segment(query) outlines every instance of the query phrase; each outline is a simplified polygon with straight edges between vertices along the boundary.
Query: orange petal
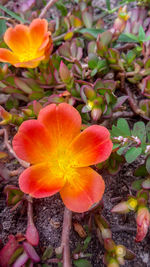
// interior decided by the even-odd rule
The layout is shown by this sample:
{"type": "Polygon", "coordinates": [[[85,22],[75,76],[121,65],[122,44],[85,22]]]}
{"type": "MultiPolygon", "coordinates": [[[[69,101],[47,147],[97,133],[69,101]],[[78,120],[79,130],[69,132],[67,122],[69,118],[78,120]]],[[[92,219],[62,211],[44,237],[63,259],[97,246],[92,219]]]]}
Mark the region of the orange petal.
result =
{"type": "Polygon", "coordinates": [[[20,188],[24,193],[29,194],[36,198],[41,198],[50,196],[58,192],[63,187],[64,183],[63,176],[62,178],[61,173],[57,172],[57,170],[45,163],[35,165],[28,168],[20,175],[19,180],[19,184],[20,188]]]}
{"type": "Polygon", "coordinates": [[[18,25],[16,25],[15,28],[8,28],[4,35],[4,40],[7,45],[8,45],[11,50],[17,54],[27,53],[27,52],[29,48],[29,28],[27,26],[20,24],[18,25]]]}
{"type": "Polygon", "coordinates": [[[0,48],[0,62],[8,62],[12,64],[15,64],[18,60],[18,59],[12,52],[7,49],[3,48],[0,48]]]}
{"type": "Polygon", "coordinates": [[[70,150],[73,155],[74,158],[73,165],[77,167],[83,167],[96,164],[106,160],[110,155],[112,150],[113,145],[110,139],[110,134],[108,130],[104,127],[103,126],[93,125],[84,130],[73,142],[70,147],[70,150]]]}
{"type": "Polygon", "coordinates": [[[104,182],[101,176],[96,172],[92,169],[88,167],[84,168],[80,168],[76,169],[76,174],[75,176],[70,178],[70,179],[64,186],[61,190],[60,193],[64,203],[68,209],[69,209],[75,212],[84,212],[88,210],[93,204],[99,201],[102,197],[104,192],[105,186],[104,182]]]}
{"type": "Polygon", "coordinates": [[[45,35],[47,36],[48,27],[48,23],[47,20],[43,19],[40,19],[38,18],[33,20],[29,27],[30,35],[30,39],[34,46],[36,47],[40,47],[42,44],[44,40],[45,42],[45,35]]]}
{"type": "Polygon", "coordinates": [[[24,62],[18,62],[15,64],[13,65],[16,67],[31,68],[35,68],[40,64],[41,60],[45,59],[45,55],[44,55],[40,57],[38,57],[35,59],[24,62]]]}
{"type": "Polygon", "coordinates": [[[42,41],[42,43],[40,47],[39,46],[39,51],[43,50],[43,48],[44,50],[46,46],[50,43],[51,45],[52,41],[52,38],[51,40],[50,34],[51,33],[47,32],[44,37],[42,41]]]}
{"type": "Polygon", "coordinates": [[[53,141],[54,146],[58,148],[59,152],[59,153],[63,153],[66,148],[71,142],[80,132],[81,122],[81,118],[79,112],[74,108],[70,105],[65,103],[62,103],[57,106],[54,104],[49,105],[42,109],[39,114],[38,119],[40,123],[44,124],[48,131],[53,141]]]}
{"type": "Polygon", "coordinates": [[[50,139],[46,130],[45,127],[36,120],[29,120],[24,122],[23,122],[19,129],[18,133],[15,136],[12,143],[13,143],[13,148],[18,157],[24,160],[33,164],[42,162],[48,160],[50,160],[52,150],[50,139]]]}

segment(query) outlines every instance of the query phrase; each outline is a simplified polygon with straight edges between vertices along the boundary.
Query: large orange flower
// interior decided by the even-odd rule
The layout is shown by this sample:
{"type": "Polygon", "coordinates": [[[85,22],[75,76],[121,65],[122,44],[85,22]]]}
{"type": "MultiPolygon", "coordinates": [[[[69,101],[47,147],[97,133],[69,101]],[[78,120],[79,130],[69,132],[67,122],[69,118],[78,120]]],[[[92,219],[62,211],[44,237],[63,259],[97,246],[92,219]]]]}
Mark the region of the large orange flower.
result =
{"type": "Polygon", "coordinates": [[[83,212],[88,210],[91,206],[102,198],[105,186],[102,177],[89,166],[106,160],[109,156],[112,150],[112,144],[109,132],[105,127],[96,125],[90,126],[82,132],[80,132],[81,124],[81,117],[77,110],[68,104],[62,103],[57,106],[53,104],[47,106],[41,110],[37,120],[30,120],[23,122],[13,140],[13,147],[18,157],[32,164],[32,166],[26,169],[19,177],[19,184],[22,191],[36,198],[47,197],[59,192],[67,208],[76,212],[83,212]]]}
{"type": "Polygon", "coordinates": [[[7,49],[4,48],[0,48],[0,61],[3,62],[7,62],[15,66],[16,67],[21,67],[34,68],[38,66],[41,60],[44,60],[50,53],[52,49],[52,43],[51,34],[48,30],[48,24],[46,20],[44,19],[34,19],[29,26],[28,26],[21,24],[17,25],[13,28],[11,27],[7,29],[4,35],[4,40],[5,42],[11,50],[11,51],[7,49]]]}

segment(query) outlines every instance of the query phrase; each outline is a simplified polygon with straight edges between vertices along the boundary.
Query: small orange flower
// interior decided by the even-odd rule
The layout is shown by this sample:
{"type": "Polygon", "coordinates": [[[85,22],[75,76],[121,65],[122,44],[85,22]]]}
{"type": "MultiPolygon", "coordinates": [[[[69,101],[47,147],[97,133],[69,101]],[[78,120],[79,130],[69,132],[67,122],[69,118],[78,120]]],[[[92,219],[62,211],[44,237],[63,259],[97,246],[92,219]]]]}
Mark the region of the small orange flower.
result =
{"type": "Polygon", "coordinates": [[[5,42],[11,50],[11,51],[7,49],[3,48],[0,48],[0,61],[3,62],[7,62],[17,67],[34,68],[38,66],[41,60],[43,60],[47,58],[51,52],[52,50],[52,43],[51,34],[48,30],[48,24],[46,20],[44,19],[34,19],[29,26],[28,26],[21,24],[17,25],[13,28],[11,27],[7,29],[4,35],[4,40],[5,42]]]}
{"type": "Polygon", "coordinates": [[[47,197],[59,192],[67,208],[76,212],[83,212],[88,210],[91,206],[102,198],[105,186],[102,177],[96,172],[88,166],[93,165],[106,160],[109,156],[112,150],[112,144],[109,132],[105,127],[96,125],[90,126],[80,133],[81,125],[81,118],[79,112],[68,104],[62,103],[57,106],[54,104],[49,105],[39,111],[38,120],[30,120],[23,122],[13,140],[13,147],[18,157],[34,165],[25,170],[19,177],[19,184],[22,191],[36,198],[47,197]]]}

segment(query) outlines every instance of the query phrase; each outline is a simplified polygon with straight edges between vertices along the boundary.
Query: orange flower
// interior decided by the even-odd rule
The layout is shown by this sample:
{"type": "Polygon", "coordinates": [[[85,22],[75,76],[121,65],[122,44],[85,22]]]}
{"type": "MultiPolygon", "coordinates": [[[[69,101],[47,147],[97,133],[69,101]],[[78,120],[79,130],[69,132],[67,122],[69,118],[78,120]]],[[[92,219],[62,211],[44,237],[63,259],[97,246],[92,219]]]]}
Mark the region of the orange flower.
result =
{"type": "Polygon", "coordinates": [[[34,165],[25,170],[19,177],[19,184],[22,191],[36,198],[47,197],[59,192],[67,208],[76,212],[83,212],[88,210],[91,206],[102,198],[105,186],[102,177],[96,172],[88,166],[96,164],[105,160],[108,158],[112,150],[112,144],[109,132],[105,127],[96,125],[90,126],[80,133],[81,123],[81,117],[77,110],[68,104],[62,103],[57,106],[54,104],[49,105],[39,111],[39,115],[37,120],[30,120],[23,122],[13,140],[13,147],[18,157],[34,165]]]}
{"type": "Polygon", "coordinates": [[[52,50],[52,43],[51,34],[48,30],[48,24],[46,20],[44,19],[34,19],[29,26],[28,26],[21,24],[17,25],[13,28],[11,27],[7,29],[4,35],[4,40],[5,42],[11,50],[11,51],[7,49],[3,48],[0,48],[0,61],[3,62],[7,62],[17,67],[35,68],[39,65],[40,61],[45,59],[48,57],[52,50]]]}

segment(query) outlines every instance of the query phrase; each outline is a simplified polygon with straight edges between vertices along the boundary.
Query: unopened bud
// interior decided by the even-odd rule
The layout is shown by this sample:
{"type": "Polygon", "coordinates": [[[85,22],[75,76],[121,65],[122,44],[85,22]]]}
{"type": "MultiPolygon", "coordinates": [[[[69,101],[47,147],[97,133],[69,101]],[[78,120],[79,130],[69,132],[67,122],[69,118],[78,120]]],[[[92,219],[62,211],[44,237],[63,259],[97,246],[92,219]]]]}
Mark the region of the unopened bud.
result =
{"type": "Polygon", "coordinates": [[[114,208],[110,211],[113,212],[123,214],[125,214],[129,212],[129,208],[128,203],[124,201],[125,202],[122,202],[113,207],[114,208]]]}
{"type": "Polygon", "coordinates": [[[93,89],[93,88],[87,86],[87,87],[84,88],[84,92],[86,96],[89,100],[93,100],[96,96],[96,93],[93,89]]]}
{"type": "Polygon", "coordinates": [[[96,121],[100,119],[102,112],[103,111],[99,108],[93,108],[91,112],[91,116],[94,121],[96,121]]]}
{"type": "Polygon", "coordinates": [[[110,238],[106,238],[105,240],[104,238],[104,246],[106,250],[110,252],[115,251],[116,247],[116,245],[114,241],[110,238]]]}
{"type": "Polygon", "coordinates": [[[0,117],[3,119],[0,123],[0,125],[5,125],[9,123],[10,121],[11,123],[12,115],[13,114],[11,114],[5,110],[1,105],[0,107],[0,117]]]}
{"type": "Polygon", "coordinates": [[[148,230],[150,223],[150,215],[149,211],[147,207],[139,207],[137,214],[136,223],[137,221],[137,232],[136,239],[134,239],[138,242],[142,241],[145,237],[148,231],[148,230]]]}

